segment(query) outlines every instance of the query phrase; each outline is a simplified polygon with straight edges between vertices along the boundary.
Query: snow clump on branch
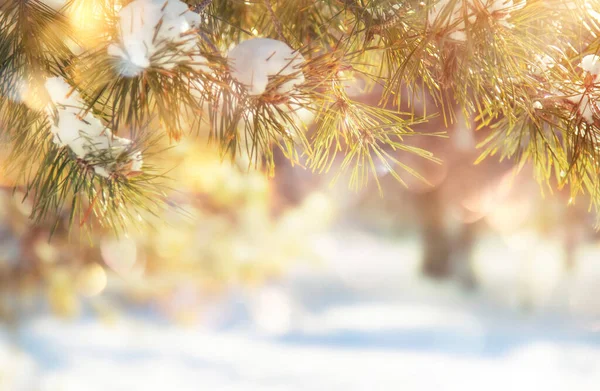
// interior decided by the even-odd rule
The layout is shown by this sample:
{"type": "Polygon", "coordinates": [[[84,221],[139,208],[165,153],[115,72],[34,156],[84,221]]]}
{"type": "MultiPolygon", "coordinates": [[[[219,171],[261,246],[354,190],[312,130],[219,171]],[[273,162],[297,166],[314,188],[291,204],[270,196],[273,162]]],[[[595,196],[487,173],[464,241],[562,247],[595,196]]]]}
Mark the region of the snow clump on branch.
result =
{"type": "Polygon", "coordinates": [[[283,96],[305,81],[301,68],[305,60],[303,56],[283,42],[267,38],[256,38],[242,42],[229,51],[228,57],[231,74],[234,79],[245,86],[249,95],[262,95],[267,89],[270,79],[279,76],[288,78],[278,85],[275,92],[283,96]]]}
{"type": "Polygon", "coordinates": [[[150,67],[154,67],[169,70],[183,62],[192,58],[198,61],[197,47],[198,39],[197,29],[201,20],[200,15],[189,10],[186,4],[178,0],[134,0],[119,11],[119,41],[108,46],[108,54],[117,59],[119,72],[126,77],[134,77],[150,67]]]}
{"type": "Polygon", "coordinates": [[[598,97],[593,95],[594,88],[598,82],[597,79],[600,72],[600,57],[596,55],[586,55],[581,61],[580,66],[584,72],[584,84],[580,92],[568,97],[567,101],[571,103],[577,110],[582,119],[588,124],[594,124],[595,122],[594,116],[600,113],[597,103],[598,97]]]}
{"type": "Polygon", "coordinates": [[[73,89],[65,80],[59,77],[53,77],[46,81],[45,86],[52,102],[47,108],[52,124],[51,129],[54,143],[60,146],[67,146],[76,157],[92,168],[97,175],[108,178],[116,174],[121,174],[127,176],[132,176],[141,172],[143,162],[141,152],[132,150],[133,146],[132,140],[115,136],[99,119],[86,109],[77,91],[73,89]]]}
{"type": "Polygon", "coordinates": [[[427,20],[429,27],[438,26],[448,31],[448,37],[456,41],[466,42],[466,22],[474,24],[479,16],[483,14],[487,14],[491,16],[507,27],[511,27],[507,20],[510,16],[510,12],[523,8],[526,4],[525,0],[520,1],[506,0],[440,0],[430,8],[427,20]],[[448,7],[454,7],[449,10],[448,7]]]}

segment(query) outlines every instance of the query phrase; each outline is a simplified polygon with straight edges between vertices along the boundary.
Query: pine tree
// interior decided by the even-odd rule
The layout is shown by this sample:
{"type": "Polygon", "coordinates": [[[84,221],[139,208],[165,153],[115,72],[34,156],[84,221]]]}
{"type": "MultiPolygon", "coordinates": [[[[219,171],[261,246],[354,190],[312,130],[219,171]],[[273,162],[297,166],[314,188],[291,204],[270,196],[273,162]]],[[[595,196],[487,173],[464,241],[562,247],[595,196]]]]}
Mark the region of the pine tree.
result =
{"type": "Polygon", "coordinates": [[[367,0],[198,0],[185,3],[180,0],[2,0],[0,7],[0,135],[6,152],[8,186],[13,186],[32,204],[31,217],[37,223],[60,220],[66,212],[69,225],[92,227],[97,224],[119,232],[159,214],[170,202],[169,162],[162,159],[163,152],[186,136],[206,141],[224,159],[274,175],[274,150],[279,148],[291,163],[321,173],[331,170],[348,177],[352,188],[362,187],[383,169],[403,184],[406,173],[420,179],[418,171],[398,157],[408,154],[435,161],[435,155],[411,143],[412,137],[443,137],[443,132],[415,133],[411,127],[440,115],[448,126],[457,120],[455,107],[471,120],[473,131],[483,127],[493,130],[481,146],[481,159],[513,159],[517,168],[533,162],[537,179],[548,188],[568,188],[573,199],[584,194],[596,210],[600,204],[600,186],[598,175],[600,112],[596,102],[600,94],[600,57],[596,56],[600,42],[600,5],[597,1],[537,0],[451,0],[429,1],[367,0]],[[348,89],[361,81],[367,91],[375,86],[383,88],[382,100],[374,105],[361,103],[348,89]]]}

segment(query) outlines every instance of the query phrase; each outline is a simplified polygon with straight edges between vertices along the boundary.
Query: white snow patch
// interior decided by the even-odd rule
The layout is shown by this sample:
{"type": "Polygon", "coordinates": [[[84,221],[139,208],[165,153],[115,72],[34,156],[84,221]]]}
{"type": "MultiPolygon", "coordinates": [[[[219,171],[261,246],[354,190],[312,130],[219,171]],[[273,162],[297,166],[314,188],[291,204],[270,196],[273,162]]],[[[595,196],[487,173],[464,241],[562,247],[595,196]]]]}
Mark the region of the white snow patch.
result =
{"type": "Polygon", "coordinates": [[[596,55],[586,55],[582,60],[580,65],[583,70],[589,72],[591,75],[596,76],[600,73],[600,57],[596,55]]]}
{"type": "MultiPolygon", "coordinates": [[[[73,153],[93,166],[96,174],[107,178],[118,169],[116,159],[124,153],[128,153],[133,142],[128,139],[114,136],[110,130],[103,125],[101,121],[90,112],[86,112],[78,92],[71,87],[65,80],[59,77],[47,79],[45,86],[53,104],[49,105],[48,111],[53,123],[51,131],[54,136],[53,142],[60,146],[68,146],[73,153]]],[[[132,172],[141,171],[143,163],[141,152],[130,153],[128,161],[132,164],[128,171],[132,172]]]]}
{"type": "Polygon", "coordinates": [[[120,33],[119,42],[109,45],[108,54],[119,59],[119,70],[122,75],[128,77],[135,76],[150,66],[166,69],[171,69],[186,59],[198,63],[204,62],[204,58],[197,54],[197,35],[195,30],[200,24],[200,15],[189,10],[186,4],[178,0],[134,0],[119,11],[120,24],[119,22],[120,33]]]}
{"type": "Polygon", "coordinates": [[[508,27],[511,27],[506,21],[510,16],[510,12],[525,7],[526,1],[524,0],[516,3],[512,0],[489,0],[485,1],[475,0],[440,0],[431,7],[428,16],[428,23],[429,27],[440,24],[443,28],[449,28],[449,38],[458,41],[466,41],[467,36],[465,31],[466,27],[465,19],[469,24],[476,23],[478,10],[483,6],[489,14],[508,27]],[[453,7],[450,11],[447,7],[453,7]]]}
{"type": "Polygon", "coordinates": [[[276,76],[287,76],[294,75],[291,79],[279,85],[277,90],[278,94],[285,94],[291,91],[295,86],[304,82],[304,76],[300,69],[305,60],[299,52],[292,49],[286,44],[277,40],[266,38],[254,38],[240,43],[228,52],[228,58],[232,77],[245,86],[250,95],[262,95],[266,90],[270,78],[276,76]]]}

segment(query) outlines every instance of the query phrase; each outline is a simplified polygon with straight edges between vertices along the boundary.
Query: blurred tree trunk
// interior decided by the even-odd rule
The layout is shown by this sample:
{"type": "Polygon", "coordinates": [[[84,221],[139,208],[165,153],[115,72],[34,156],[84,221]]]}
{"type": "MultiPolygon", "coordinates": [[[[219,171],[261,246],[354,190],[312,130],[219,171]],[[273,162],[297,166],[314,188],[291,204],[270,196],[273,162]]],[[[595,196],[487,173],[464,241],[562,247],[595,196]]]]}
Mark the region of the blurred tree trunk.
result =
{"type": "Polygon", "coordinates": [[[458,279],[466,289],[474,289],[478,285],[473,263],[473,249],[482,225],[478,222],[468,223],[461,224],[459,233],[454,251],[455,255],[455,259],[458,266],[457,275],[458,279]]]}
{"type": "Polygon", "coordinates": [[[423,256],[421,267],[422,272],[427,276],[437,279],[447,278],[451,276],[452,269],[451,264],[451,249],[449,233],[444,220],[445,210],[444,200],[442,196],[442,192],[440,188],[436,188],[428,192],[421,194],[417,197],[417,206],[420,216],[421,221],[423,256]]]}

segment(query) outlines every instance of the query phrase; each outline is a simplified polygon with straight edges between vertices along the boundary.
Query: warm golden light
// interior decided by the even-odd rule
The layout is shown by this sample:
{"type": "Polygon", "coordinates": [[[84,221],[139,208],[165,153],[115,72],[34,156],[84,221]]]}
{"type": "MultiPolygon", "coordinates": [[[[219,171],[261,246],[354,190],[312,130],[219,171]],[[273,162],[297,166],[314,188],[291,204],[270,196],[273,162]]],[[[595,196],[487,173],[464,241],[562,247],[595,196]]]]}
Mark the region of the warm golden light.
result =
{"type": "Polygon", "coordinates": [[[77,274],[77,289],[82,295],[90,297],[99,295],[106,287],[107,283],[107,276],[105,270],[99,265],[95,263],[85,265],[77,274]]]}

